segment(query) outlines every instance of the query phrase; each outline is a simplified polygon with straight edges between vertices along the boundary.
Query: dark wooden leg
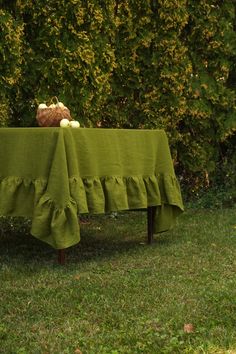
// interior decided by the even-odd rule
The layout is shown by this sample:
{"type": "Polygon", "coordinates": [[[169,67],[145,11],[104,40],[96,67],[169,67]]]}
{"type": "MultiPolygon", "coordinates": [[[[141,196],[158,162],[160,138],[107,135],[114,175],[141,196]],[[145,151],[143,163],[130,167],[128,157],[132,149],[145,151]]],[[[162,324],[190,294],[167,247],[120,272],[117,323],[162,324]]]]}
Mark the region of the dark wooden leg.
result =
{"type": "Polygon", "coordinates": [[[65,249],[61,249],[59,250],[58,251],[58,262],[60,265],[64,265],[65,263],[65,249]]]}
{"type": "Polygon", "coordinates": [[[147,208],[147,230],[148,240],[148,244],[151,244],[153,241],[153,237],[154,229],[153,225],[154,221],[155,209],[157,208],[152,206],[147,208]]]}

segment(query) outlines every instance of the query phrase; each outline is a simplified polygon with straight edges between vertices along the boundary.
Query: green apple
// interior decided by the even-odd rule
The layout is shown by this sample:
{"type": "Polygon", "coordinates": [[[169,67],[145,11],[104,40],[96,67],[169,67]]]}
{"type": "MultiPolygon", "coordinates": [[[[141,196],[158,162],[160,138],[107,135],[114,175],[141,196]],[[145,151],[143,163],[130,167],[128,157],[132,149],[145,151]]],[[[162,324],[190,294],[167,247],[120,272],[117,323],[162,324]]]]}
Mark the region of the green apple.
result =
{"type": "Polygon", "coordinates": [[[79,128],[80,127],[80,123],[77,121],[70,121],[70,126],[73,128],[79,128]]]}
{"type": "Polygon", "coordinates": [[[61,120],[60,123],[60,127],[70,127],[70,121],[67,119],[65,118],[61,120]]]}
{"type": "Polygon", "coordinates": [[[48,108],[46,104],[45,103],[41,103],[40,105],[39,103],[38,109],[43,109],[48,108]]]}

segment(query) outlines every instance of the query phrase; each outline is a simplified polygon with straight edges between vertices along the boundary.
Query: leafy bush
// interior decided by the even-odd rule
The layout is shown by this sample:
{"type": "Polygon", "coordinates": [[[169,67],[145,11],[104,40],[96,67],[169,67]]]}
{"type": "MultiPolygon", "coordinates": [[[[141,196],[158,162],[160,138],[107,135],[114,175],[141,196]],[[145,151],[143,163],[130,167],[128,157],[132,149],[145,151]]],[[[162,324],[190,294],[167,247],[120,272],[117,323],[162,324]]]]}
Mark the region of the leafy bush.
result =
{"type": "Polygon", "coordinates": [[[56,94],[65,104],[70,107],[73,117],[82,121],[88,126],[93,124],[102,114],[103,102],[110,93],[110,85],[109,80],[115,64],[114,50],[109,42],[109,26],[103,10],[98,1],[79,1],[40,0],[33,4],[27,1],[21,1],[18,6],[18,10],[24,22],[25,29],[24,44],[24,62],[22,66],[23,78],[19,87],[19,97],[16,102],[16,113],[20,119],[20,125],[35,125],[35,113],[38,103],[47,101],[56,94]]]}
{"type": "Polygon", "coordinates": [[[21,77],[22,53],[23,24],[17,20],[6,10],[0,8],[0,59],[1,65],[0,88],[0,126],[4,126],[8,124],[11,111],[11,99],[14,94],[17,90],[17,86],[21,77]]]}
{"type": "MultiPolygon", "coordinates": [[[[230,164],[223,163],[222,147],[227,146],[236,128],[236,93],[235,76],[236,48],[235,15],[236,3],[231,0],[198,0],[158,0],[122,1],[112,0],[105,2],[98,0],[39,0],[33,3],[26,0],[12,1],[3,0],[0,19],[0,54],[4,70],[3,78],[0,82],[0,124],[5,125],[8,117],[10,125],[31,126],[36,124],[35,113],[38,103],[45,101],[56,95],[71,109],[72,116],[86,126],[129,128],[164,128],[168,135],[176,170],[190,194],[195,192],[202,187],[206,187],[217,179],[219,165],[224,175],[230,164]]],[[[233,145],[229,148],[236,150],[233,145]]]]}

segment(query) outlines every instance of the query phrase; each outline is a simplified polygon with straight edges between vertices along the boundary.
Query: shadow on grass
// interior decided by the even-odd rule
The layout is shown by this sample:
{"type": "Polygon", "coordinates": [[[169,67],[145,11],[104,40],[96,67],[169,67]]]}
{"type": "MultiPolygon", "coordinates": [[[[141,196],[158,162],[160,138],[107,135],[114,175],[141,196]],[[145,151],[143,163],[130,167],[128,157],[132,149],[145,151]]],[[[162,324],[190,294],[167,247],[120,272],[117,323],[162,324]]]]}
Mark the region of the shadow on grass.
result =
{"type": "MultiPolygon", "coordinates": [[[[153,236],[155,237],[152,245],[147,245],[147,236],[146,213],[142,212],[126,212],[126,213],[113,217],[107,215],[91,216],[81,222],[81,241],[76,245],[66,249],[66,260],[67,264],[84,263],[93,260],[103,260],[118,255],[142,252],[144,248],[151,247],[168,247],[173,241],[174,236],[171,232],[153,236]]],[[[57,264],[57,251],[50,246],[35,238],[29,232],[18,232],[16,231],[0,235],[0,244],[1,242],[0,252],[1,264],[15,263],[21,265],[48,265],[57,264]]]]}

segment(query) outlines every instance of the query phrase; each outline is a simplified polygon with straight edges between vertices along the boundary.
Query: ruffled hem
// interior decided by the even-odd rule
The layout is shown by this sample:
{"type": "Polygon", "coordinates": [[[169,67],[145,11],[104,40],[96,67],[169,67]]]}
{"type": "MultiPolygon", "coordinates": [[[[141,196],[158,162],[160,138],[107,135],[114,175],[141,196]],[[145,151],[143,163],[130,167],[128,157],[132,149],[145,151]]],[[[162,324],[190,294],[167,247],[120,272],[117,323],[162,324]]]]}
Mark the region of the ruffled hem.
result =
{"type": "Polygon", "coordinates": [[[163,174],[156,176],[141,176],[121,177],[117,176],[107,177],[92,177],[85,178],[73,177],[69,179],[69,187],[70,195],[65,196],[64,204],[59,206],[55,203],[56,198],[48,189],[47,181],[43,179],[30,180],[26,178],[12,177],[8,177],[0,180],[0,212],[2,215],[15,216],[24,216],[32,218],[32,226],[31,231],[32,235],[49,244],[56,249],[66,248],[74,245],[80,241],[80,231],[78,219],[78,214],[89,213],[95,214],[113,211],[147,208],[149,206],[158,206],[154,222],[156,232],[160,232],[165,231],[172,227],[175,219],[178,214],[183,211],[183,206],[179,184],[175,176],[163,174]]]}
{"type": "Polygon", "coordinates": [[[29,178],[24,178],[11,176],[4,178],[0,179],[0,214],[8,216],[19,216],[32,217],[34,208],[38,204],[39,200],[45,191],[47,185],[47,181],[43,179],[37,179],[33,180],[29,178]]]}
{"type": "Polygon", "coordinates": [[[77,206],[74,200],[71,199],[68,203],[64,208],[58,208],[55,204],[46,193],[39,201],[39,202],[35,208],[34,213],[32,219],[32,224],[31,231],[32,235],[49,244],[56,249],[60,249],[67,248],[76,244],[80,241],[80,229],[78,219],[77,206]]]}
{"type": "Polygon", "coordinates": [[[70,179],[70,189],[72,198],[75,200],[80,214],[85,213],[102,213],[111,211],[147,208],[147,206],[154,206],[168,204],[179,208],[183,211],[183,204],[179,184],[175,176],[169,175],[159,175],[157,176],[144,176],[118,177],[120,176],[105,177],[79,178],[75,177],[70,179]]]}

